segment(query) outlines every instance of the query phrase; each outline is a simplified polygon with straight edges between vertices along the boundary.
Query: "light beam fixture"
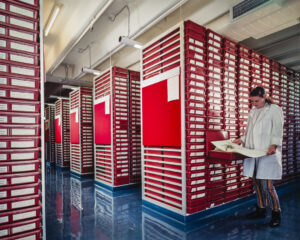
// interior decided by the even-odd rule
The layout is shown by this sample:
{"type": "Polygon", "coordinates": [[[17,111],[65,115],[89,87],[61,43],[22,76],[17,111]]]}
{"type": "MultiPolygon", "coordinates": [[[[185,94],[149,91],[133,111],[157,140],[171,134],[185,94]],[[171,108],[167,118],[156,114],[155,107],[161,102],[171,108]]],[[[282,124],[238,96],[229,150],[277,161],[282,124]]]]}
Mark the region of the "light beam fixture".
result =
{"type": "Polygon", "coordinates": [[[123,43],[125,45],[130,46],[140,49],[144,46],[140,43],[140,42],[132,40],[127,37],[123,36],[120,36],[119,38],[119,42],[123,43]]]}
{"type": "Polygon", "coordinates": [[[56,2],[52,10],[49,18],[45,28],[45,32],[44,33],[46,37],[49,33],[54,23],[57,16],[58,16],[59,12],[61,9],[63,5],[62,3],[58,2],[56,2]]]}
{"type": "Polygon", "coordinates": [[[69,100],[69,98],[67,97],[58,96],[54,95],[50,95],[49,98],[63,99],[65,99],[69,100]]]}
{"type": "Polygon", "coordinates": [[[89,68],[83,67],[82,70],[83,73],[86,73],[96,75],[101,75],[101,72],[97,70],[89,68]]]}
{"type": "Polygon", "coordinates": [[[77,90],[79,87],[77,86],[66,85],[62,85],[62,88],[65,89],[77,90]]]}

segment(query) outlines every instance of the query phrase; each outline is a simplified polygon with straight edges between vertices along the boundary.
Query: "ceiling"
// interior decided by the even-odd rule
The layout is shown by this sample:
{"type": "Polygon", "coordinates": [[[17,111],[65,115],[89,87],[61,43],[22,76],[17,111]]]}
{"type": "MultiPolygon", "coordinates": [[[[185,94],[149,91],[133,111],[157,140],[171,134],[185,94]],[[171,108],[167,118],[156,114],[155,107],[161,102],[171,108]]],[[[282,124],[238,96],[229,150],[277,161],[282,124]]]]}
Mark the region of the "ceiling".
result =
{"type": "MultiPolygon", "coordinates": [[[[64,5],[48,36],[44,41],[46,76],[46,102],[55,101],[47,97],[51,95],[67,96],[69,91],[60,89],[61,84],[88,86],[92,86],[93,75],[83,74],[80,69],[85,66],[103,71],[111,65],[115,65],[139,71],[139,52],[136,48],[125,47],[118,42],[118,36],[124,35],[141,42],[146,43],[164,31],[183,20],[189,19],[207,27],[249,47],[295,70],[300,72],[300,0],[273,0],[272,3],[236,21],[231,21],[229,9],[237,0],[120,0],[89,0],[85,1],[77,0],[60,0],[64,5]],[[130,21],[128,24],[128,16],[130,16],[130,21]]],[[[45,25],[55,1],[51,0],[44,0],[43,12],[45,25]]]]}
{"type": "Polygon", "coordinates": [[[280,31],[259,39],[249,38],[241,42],[258,52],[262,53],[262,54],[267,56],[296,71],[300,72],[300,24],[298,24],[285,29],[280,31]]]}

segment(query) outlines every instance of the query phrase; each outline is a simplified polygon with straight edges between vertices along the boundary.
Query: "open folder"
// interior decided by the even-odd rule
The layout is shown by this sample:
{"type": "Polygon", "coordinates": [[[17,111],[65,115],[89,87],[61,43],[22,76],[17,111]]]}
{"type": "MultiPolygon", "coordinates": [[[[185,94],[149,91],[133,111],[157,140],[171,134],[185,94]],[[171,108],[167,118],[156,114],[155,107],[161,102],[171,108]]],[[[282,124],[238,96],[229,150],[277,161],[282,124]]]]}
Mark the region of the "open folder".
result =
{"type": "Polygon", "coordinates": [[[222,140],[220,141],[214,141],[210,142],[217,148],[213,151],[215,151],[232,152],[241,154],[242,155],[253,158],[261,157],[267,155],[267,151],[263,150],[248,149],[248,148],[243,147],[240,145],[234,143],[233,144],[231,140],[222,140]]]}

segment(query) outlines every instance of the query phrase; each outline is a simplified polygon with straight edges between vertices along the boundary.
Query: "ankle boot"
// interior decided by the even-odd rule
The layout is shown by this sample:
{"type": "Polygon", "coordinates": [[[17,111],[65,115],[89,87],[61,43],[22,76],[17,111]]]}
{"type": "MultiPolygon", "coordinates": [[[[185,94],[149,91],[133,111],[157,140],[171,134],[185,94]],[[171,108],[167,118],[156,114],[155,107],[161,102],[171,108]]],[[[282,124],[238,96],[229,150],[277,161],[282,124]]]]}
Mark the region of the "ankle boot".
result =
{"type": "Polygon", "coordinates": [[[270,227],[276,227],[280,226],[281,220],[281,212],[279,211],[272,211],[272,215],[271,220],[269,224],[270,227]]]}
{"type": "Polygon", "coordinates": [[[267,214],[266,209],[267,208],[260,208],[257,206],[256,205],[256,209],[255,211],[248,214],[245,216],[249,219],[254,219],[265,218],[267,214]]]}

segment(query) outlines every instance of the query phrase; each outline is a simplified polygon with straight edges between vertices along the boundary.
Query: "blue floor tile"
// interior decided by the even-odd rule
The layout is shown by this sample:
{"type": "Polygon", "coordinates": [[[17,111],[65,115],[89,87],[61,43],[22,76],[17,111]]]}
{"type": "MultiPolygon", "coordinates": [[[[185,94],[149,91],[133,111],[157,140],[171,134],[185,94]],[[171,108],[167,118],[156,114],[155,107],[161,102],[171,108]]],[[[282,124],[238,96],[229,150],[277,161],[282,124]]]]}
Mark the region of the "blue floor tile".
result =
{"type": "Polygon", "coordinates": [[[283,215],[282,224],[279,228],[271,229],[268,224],[270,212],[267,219],[257,220],[248,220],[244,217],[252,208],[252,203],[245,203],[243,207],[222,213],[211,218],[206,221],[200,220],[184,224],[173,219],[168,218],[150,209],[142,207],[141,192],[138,188],[113,192],[95,185],[91,178],[80,178],[76,175],[72,174],[66,169],[56,168],[52,166],[46,166],[46,229],[47,239],[84,239],[91,240],[95,239],[106,240],[133,240],[137,239],[150,240],[195,240],[199,239],[220,240],[271,240],[283,239],[300,240],[300,221],[298,215],[300,215],[300,186],[299,181],[282,189],[280,198],[283,215]]]}

